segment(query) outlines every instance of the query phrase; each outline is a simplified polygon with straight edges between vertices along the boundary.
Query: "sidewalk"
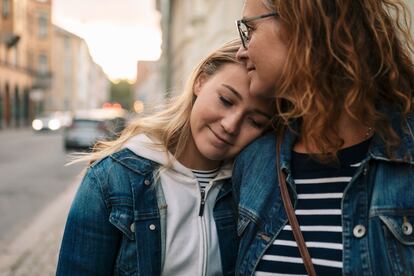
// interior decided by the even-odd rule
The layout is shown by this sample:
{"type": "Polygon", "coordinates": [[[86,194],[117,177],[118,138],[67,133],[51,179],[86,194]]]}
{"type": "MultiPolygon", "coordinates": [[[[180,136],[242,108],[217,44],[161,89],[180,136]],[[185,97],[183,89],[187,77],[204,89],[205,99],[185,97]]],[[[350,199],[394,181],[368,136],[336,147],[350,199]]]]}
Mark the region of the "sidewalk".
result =
{"type": "Polygon", "coordinates": [[[68,189],[53,202],[42,211],[40,215],[35,218],[26,230],[15,239],[7,243],[0,251],[0,276],[22,276],[26,275],[35,276],[55,275],[58,255],[61,240],[68,211],[73,198],[78,186],[79,181],[75,181],[68,189]]]}

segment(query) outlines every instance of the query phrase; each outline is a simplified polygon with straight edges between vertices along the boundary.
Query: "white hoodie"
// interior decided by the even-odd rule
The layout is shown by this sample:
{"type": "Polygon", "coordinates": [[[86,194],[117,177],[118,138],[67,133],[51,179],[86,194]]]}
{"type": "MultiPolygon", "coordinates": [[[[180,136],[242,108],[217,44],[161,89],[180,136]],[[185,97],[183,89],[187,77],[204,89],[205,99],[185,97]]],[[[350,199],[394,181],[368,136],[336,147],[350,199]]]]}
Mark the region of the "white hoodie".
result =
{"type": "Polygon", "coordinates": [[[220,189],[219,184],[214,184],[217,180],[231,177],[231,166],[228,165],[221,169],[216,178],[210,182],[206,188],[204,212],[203,216],[199,216],[199,212],[201,201],[201,195],[199,185],[192,171],[181,164],[170,154],[155,146],[157,143],[144,134],[139,134],[129,140],[125,146],[136,154],[140,156],[165,166],[168,164],[167,153],[172,163],[171,169],[160,171],[160,180],[167,205],[167,216],[166,231],[160,231],[166,233],[165,260],[162,266],[162,275],[174,276],[172,275],[187,276],[222,275],[222,269],[220,256],[219,243],[213,213],[213,209],[216,198],[220,189]]]}

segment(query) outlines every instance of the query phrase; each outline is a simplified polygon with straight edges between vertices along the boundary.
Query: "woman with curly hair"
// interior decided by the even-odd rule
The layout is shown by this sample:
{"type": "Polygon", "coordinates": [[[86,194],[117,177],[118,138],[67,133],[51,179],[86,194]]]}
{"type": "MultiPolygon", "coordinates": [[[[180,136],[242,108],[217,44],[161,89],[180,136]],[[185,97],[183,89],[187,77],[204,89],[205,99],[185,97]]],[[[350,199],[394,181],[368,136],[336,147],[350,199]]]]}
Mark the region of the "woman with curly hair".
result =
{"type": "Polygon", "coordinates": [[[277,112],[284,126],[276,134],[269,134],[257,140],[244,150],[236,160],[233,178],[235,197],[239,206],[238,233],[241,239],[236,270],[237,275],[407,275],[414,271],[414,133],[413,98],[414,81],[413,46],[409,26],[409,15],[402,0],[245,0],[242,18],[237,24],[242,43],[237,56],[243,61],[248,71],[251,93],[257,96],[275,98],[277,112]]]}

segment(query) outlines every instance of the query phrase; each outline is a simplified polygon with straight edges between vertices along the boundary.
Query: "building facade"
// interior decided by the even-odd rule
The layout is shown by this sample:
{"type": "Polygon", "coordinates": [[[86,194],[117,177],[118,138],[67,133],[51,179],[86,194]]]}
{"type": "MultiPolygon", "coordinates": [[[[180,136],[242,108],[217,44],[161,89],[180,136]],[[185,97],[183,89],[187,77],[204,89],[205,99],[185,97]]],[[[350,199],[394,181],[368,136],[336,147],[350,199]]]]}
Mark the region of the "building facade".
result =
{"type": "MultiPolygon", "coordinates": [[[[49,100],[51,96],[52,68],[53,59],[52,58],[52,46],[53,36],[51,19],[52,15],[52,4],[50,0],[29,0],[29,4],[27,12],[27,17],[29,21],[27,26],[24,26],[28,29],[29,41],[30,41],[27,52],[29,69],[32,73],[32,77],[31,98],[36,102],[38,114],[48,109],[49,100]]],[[[20,0],[15,0],[16,2],[20,2],[20,0]]]]}
{"type": "MultiPolygon", "coordinates": [[[[154,72],[158,79],[158,86],[153,86],[152,89],[146,89],[152,93],[162,93],[166,97],[180,93],[186,79],[194,66],[209,52],[223,43],[234,38],[238,38],[238,34],[235,27],[235,20],[240,18],[244,0],[156,0],[157,8],[161,15],[161,27],[163,35],[162,53],[159,64],[154,72]]],[[[405,0],[412,13],[414,15],[414,0],[405,0]]]]}
{"type": "Polygon", "coordinates": [[[138,61],[137,66],[137,74],[135,83],[133,87],[134,91],[134,97],[137,103],[140,105],[139,112],[152,112],[158,105],[164,101],[165,97],[164,90],[161,90],[162,84],[159,82],[160,78],[160,63],[157,61],[138,61]]]}
{"type": "Polygon", "coordinates": [[[163,103],[166,98],[175,96],[182,92],[185,82],[193,69],[200,61],[204,57],[213,50],[226,42],[238,37],[238,34],[235,27],[235,20],[240,17],[243,1],[239,0],[156,0],[156,8],[161,14],[162,46],[162,54],[160,59],[156,64],[146,65],[151,73],[146,73],[148,77],[140,77],[140,71],[138,67],[137,80],[141,80],[135,85],[136,97],[138,101],[144,99],[145,103],[149,102],[151,107],[163,103]]]}
{"type": "Polygon", "coordinates": [[[103,103],[109,99],[109,80],[100,67],[93,61],[88,48],[84,40],[64,30],[52,25],[52,0],[0,0],[0,129],[25,126],[29,125],[35,116],[47,111],[72,111],[78,109],[87,109],[100,107],[103,103]]]}
{"type": "Polygon", "coordinates": [[[161,66],[161,73],[160,77],[164,86],[160,91],[167,91],[167,95],[175,95],[180,93],[186,80],[193,69],[203,57],[224,43],[238,37],[238,34],[235,27],[235,21],[240,17],[243,1],[239,0],[228,0],[224,1],[220,0],[157,0],[157,8],[161,14],[161,27],[163,34],[162,56],[160,60],[161,66]]]}
{"type": "Polygon", "coordinates": [[[105,102],[109,100],[110,87],[108,78],[103,71],[101,67],[94,62],[90,54],[89,49],[85,41],[76,35],[57,26],[53,26],[54,39],[53,42],[53,60],[52,69],[54,77],[52,83],[50,102],[48,106],[50,110],[63,111],[71,111],[96,108],[100,107],[105,102]]]}
{"type": "Polygon", "coordinates": [[[11,127],[17,127],[29,124],[32,118],[44,108],[44,100],[50,92],[50,83],[52,75],[50,70],[51,64],[51,43],[52,39],[51,34],[51,0],[1,0],[0,5],[0,121],[0,128],[11,127]]]}

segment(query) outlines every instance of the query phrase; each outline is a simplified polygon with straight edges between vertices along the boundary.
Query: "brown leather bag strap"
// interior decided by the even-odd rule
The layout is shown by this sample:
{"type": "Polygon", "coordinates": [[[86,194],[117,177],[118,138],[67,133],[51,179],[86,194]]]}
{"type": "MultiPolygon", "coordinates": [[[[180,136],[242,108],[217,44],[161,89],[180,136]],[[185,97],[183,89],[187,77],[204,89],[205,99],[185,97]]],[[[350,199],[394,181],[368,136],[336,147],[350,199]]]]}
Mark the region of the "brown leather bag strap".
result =
{"type": "Polygon", "coordinates": [[[292,230],[293,234],[298,246],[299,251],[304,263],[307,272],[309,276],[317,276],[309,253],[297,220],[294,209],[291,202],[285,179],[285,176],[281,169],[280,164],[280,154],[283,136],[283,130],[277,139],[276,158],[276,162],[279,184],[282,198],[283,202],[292,230]]]}

